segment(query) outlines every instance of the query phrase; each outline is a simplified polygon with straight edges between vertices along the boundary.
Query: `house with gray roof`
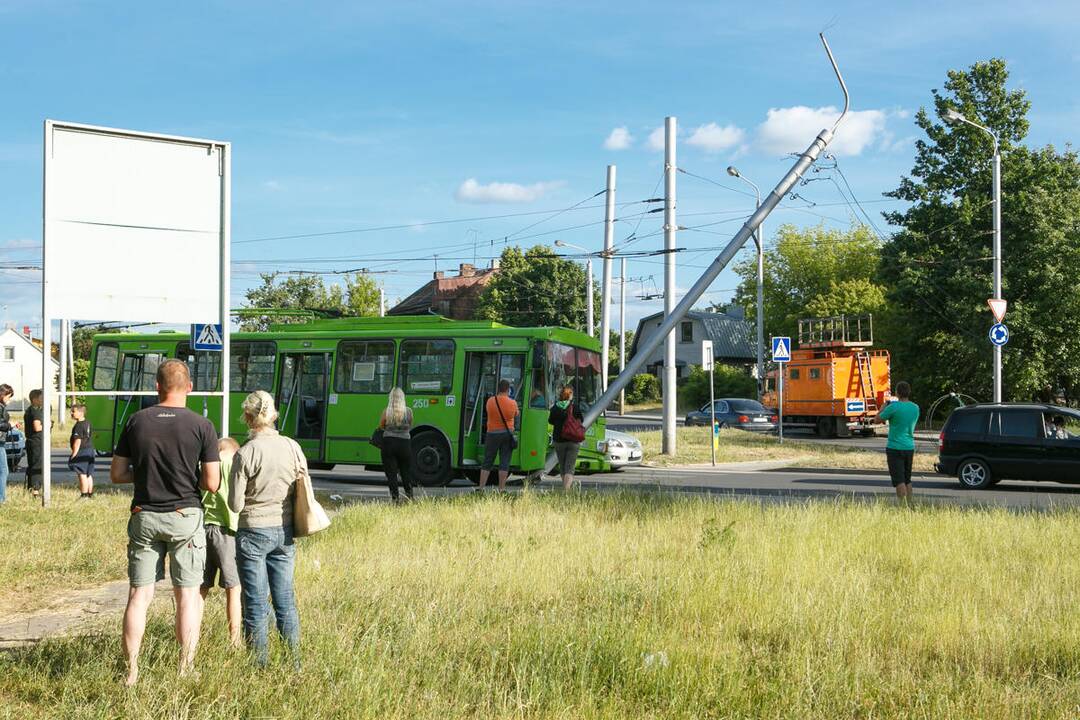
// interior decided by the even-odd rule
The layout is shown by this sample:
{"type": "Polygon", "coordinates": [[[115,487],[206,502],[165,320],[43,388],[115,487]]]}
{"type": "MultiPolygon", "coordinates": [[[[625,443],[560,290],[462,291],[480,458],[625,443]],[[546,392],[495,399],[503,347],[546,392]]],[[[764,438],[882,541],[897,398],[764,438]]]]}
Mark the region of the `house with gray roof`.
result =
{"type": "MultiPolygon", "coordinates": [[[[715,362],[743,368],[749,372],[756,362],[753,325],[747,322],[740,309],[726,313],[690,311],[675,329],[677,378],[682,379],[689,375],[691,365],[702,365],[701,344],[703,340],[712,340],[715,362]]],[[[663,319],[663,311],[640,319],[628,356],[634,358],[640,344],[656,332],[663,319]]],[[[648,359],[646,365],[647,372],[660,376],[663,363],[664,347],[662,343],[648,359]]]]}

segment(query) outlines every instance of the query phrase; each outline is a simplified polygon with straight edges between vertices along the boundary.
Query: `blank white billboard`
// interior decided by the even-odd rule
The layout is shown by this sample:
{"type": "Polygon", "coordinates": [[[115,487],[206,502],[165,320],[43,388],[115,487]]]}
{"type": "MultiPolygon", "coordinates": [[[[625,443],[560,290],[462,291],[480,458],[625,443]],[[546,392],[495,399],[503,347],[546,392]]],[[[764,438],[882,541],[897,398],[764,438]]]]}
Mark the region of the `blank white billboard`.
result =
{"type": "Polygon", "coordinates": [[[44,187],[44,297],[49,317],[173,323],[220,322],[222,317],[223,270],[227,272],[227,230],[223,205],[227,192],[227,143],[47,121],[45,129],[44,187]]]}

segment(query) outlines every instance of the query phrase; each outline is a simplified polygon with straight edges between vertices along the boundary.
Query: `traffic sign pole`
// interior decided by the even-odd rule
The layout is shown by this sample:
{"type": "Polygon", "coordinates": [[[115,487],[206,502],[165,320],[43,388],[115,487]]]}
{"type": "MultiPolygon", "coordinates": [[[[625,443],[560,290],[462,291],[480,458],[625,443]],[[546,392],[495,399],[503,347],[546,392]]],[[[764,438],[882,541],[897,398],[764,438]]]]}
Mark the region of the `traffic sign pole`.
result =
{"type": "Polygon", "coordinates": [[[713,344],[712,340],[702,340],[702,363],[709,373],[710,405],[710,438],[711,460],[712,466],[716,466],[716,447],[717,443],[716,430],[715,405],[714,390],[714,363],[713,344]]]}
{"type": "Polygon", "coordinates": [[[783,407],[784,385],[784,379],[785,363],[780,361],[779,366],[778,395],[779,399],[778,404],[778,436],[779,444],[783,444],[783,407]]]}
{"type": "Polygon", "coordinates": [[[791,338],[784,336],[772,338],[772,360],[778,364],[778,433],[779,444],[783,444],[783,404],[784,374],[785,364],[791,360],[791,338]]]}

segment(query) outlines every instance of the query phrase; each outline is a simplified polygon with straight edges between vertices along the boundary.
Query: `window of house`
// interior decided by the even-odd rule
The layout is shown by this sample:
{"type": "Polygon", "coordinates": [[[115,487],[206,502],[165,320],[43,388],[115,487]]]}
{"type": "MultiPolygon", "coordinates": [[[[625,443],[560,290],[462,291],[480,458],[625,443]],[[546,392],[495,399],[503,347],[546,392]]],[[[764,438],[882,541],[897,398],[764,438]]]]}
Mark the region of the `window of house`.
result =
{"type": "Polygon", "coordinates": [[[4,346],[2,350],[2,356],[0,356],[0,359],[5,362],[14,362],[15,356],[15,350],[14,346],[4,346]]]}
{"type": "Polygon", "coordinates": [[[335,388],[338,393],[371,393],[382,394],[389,393],[393,386],[394,374],[394,356],[395,346],[393,340],[375,340],[371,341],[343,341],[339,344],[335,388]]]}
{"type": "Polygon", "coordinates": [[[400,356],[400,364],[401,386],[407,394],[429,394],[444,395],[450,392],[452,388],[455,347],[453,340],[406,340],[401,343],[400,356]]]}
{"type": "Polygon", "coordinates": [[[685,343],[693,343],[693,321],[684,321],[680,323],[680,342],[685,343]]]}

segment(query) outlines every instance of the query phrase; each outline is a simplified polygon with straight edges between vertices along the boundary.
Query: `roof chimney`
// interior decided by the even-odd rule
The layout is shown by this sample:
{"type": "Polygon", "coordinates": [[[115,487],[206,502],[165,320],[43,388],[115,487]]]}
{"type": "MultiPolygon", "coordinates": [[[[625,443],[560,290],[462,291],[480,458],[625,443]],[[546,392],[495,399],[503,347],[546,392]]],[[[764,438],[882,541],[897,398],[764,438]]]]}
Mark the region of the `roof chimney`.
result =
{"type": "Polygon", "coordinates": [[[440,280],[444,278],[444,272],[442,271],[435,271],[433,274],[433,279],[436,280],[440,280]]]}
{"type": "Polygon", "coordinates": [[[491,263],[491,269],[494,270],[498,270],[500,267],[500,259],[496,258],[492,258],[491,263]]]}
{"type": "Polygon", "coordinates": [[[465,263],[461,263],[459,266],[459,276],[467,278],[475,276],[475,268],[473,264],[465,263]]]}

